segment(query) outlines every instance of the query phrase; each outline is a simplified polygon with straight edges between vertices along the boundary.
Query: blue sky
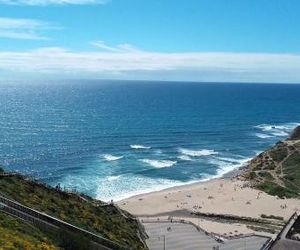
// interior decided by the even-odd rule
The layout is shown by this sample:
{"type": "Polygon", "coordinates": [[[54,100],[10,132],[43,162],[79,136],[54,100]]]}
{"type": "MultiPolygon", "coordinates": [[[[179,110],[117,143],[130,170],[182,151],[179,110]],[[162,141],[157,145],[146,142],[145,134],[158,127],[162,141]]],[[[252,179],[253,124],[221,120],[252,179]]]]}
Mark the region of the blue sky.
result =
{"type": "Polygon", "coordinates": [[[300,82],[300,0],[191,0],[187,1],[153,0],[0,0],[0,73],[5,78],[101,78],[124,79],[169,80],[271,82],[300,82]]]}

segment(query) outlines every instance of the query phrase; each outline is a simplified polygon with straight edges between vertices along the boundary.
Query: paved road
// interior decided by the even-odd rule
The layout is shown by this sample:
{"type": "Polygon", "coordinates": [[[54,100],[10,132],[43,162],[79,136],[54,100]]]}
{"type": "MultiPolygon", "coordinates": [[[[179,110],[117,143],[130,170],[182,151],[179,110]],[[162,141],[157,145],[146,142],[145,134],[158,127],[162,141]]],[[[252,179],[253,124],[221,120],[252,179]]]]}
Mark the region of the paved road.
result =
{"type": "Polygon", "coordinates": [[[238,239],[227,240],[223,243],[219,243],[214,239],[208,235],[203,232],[199,231],[193,226],[188,224],[178,223],[143,223],[149,238],[146,242],[150,250],[195,250],[204,249],[202,250],[210,249],[210,250],[214,249],[231,250],[240,250],[244,249],[249,250],[259,250],[268,240],[268,238],[256,236],[252,236],[238,239]],[[171,228],[171,230],[167,230],[167,228],[171,228]]]}

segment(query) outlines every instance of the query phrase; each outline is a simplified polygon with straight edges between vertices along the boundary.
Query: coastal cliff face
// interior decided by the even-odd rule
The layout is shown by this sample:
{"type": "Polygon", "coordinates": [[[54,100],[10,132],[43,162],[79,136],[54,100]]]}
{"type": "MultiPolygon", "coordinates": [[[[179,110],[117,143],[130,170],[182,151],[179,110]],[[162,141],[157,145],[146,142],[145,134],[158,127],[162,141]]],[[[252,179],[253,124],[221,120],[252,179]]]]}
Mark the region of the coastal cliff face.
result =
{"type": "Polygon", "coordinates": [[[266,192],[272,195],[276,195],[282,198],[284,197],[289,198],[295,197],[296,198],[300,198],[300,126],[295,128],[293,132],[287,140],[278,142],[271,148],[260,154],[250,161],[248,168],[245,171],[240,177],[241,179],[250,181],[251,185],[256,188],[266,192]]]}
{"type": "Polygon", "coordinates": [[[297,126],[294,130],[289,138],[289,140],[300,140],[300,126],[297,126]]]}

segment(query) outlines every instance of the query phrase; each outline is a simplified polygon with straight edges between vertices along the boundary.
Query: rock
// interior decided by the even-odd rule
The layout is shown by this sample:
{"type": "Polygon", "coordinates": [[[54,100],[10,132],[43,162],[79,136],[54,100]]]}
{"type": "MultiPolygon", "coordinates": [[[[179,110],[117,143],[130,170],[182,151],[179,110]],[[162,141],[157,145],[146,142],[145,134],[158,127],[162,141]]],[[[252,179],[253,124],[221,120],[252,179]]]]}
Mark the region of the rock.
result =
{"type": "Polygon", "coordinates": [[[300,126],[297,126],[292,133],[289,138],[289,140],[300,140],[300,126]]]}

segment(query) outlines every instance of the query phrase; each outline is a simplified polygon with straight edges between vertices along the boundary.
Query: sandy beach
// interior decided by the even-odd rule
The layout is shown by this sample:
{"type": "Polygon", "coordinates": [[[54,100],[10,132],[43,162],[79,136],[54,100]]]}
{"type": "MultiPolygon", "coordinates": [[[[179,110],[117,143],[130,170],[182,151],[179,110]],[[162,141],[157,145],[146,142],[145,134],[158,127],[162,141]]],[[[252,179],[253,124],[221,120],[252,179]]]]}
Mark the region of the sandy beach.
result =
{"type": "Polygon", "coordinates": [[[223,235],[233,235],[253,233],[255,231],[243,223],[230,223],[210,220],[192,215],[191,212],[211,213],[221,215],[229,215],[259,219],[262,219],[262,215],[283,217],[286,221],[296,211],[300,210],[300,200],[294,199],[281,199],[277,197],[271,196],[261,191],[249,187],[248,182],[226,177],[199,183],[171,188],[156,192],[135,196],[118,202],[118,205],[123,209],[141,218],[166,219],[171,216],[177,219],[183,219],[198,225],[206,231],[223,235]]]}

